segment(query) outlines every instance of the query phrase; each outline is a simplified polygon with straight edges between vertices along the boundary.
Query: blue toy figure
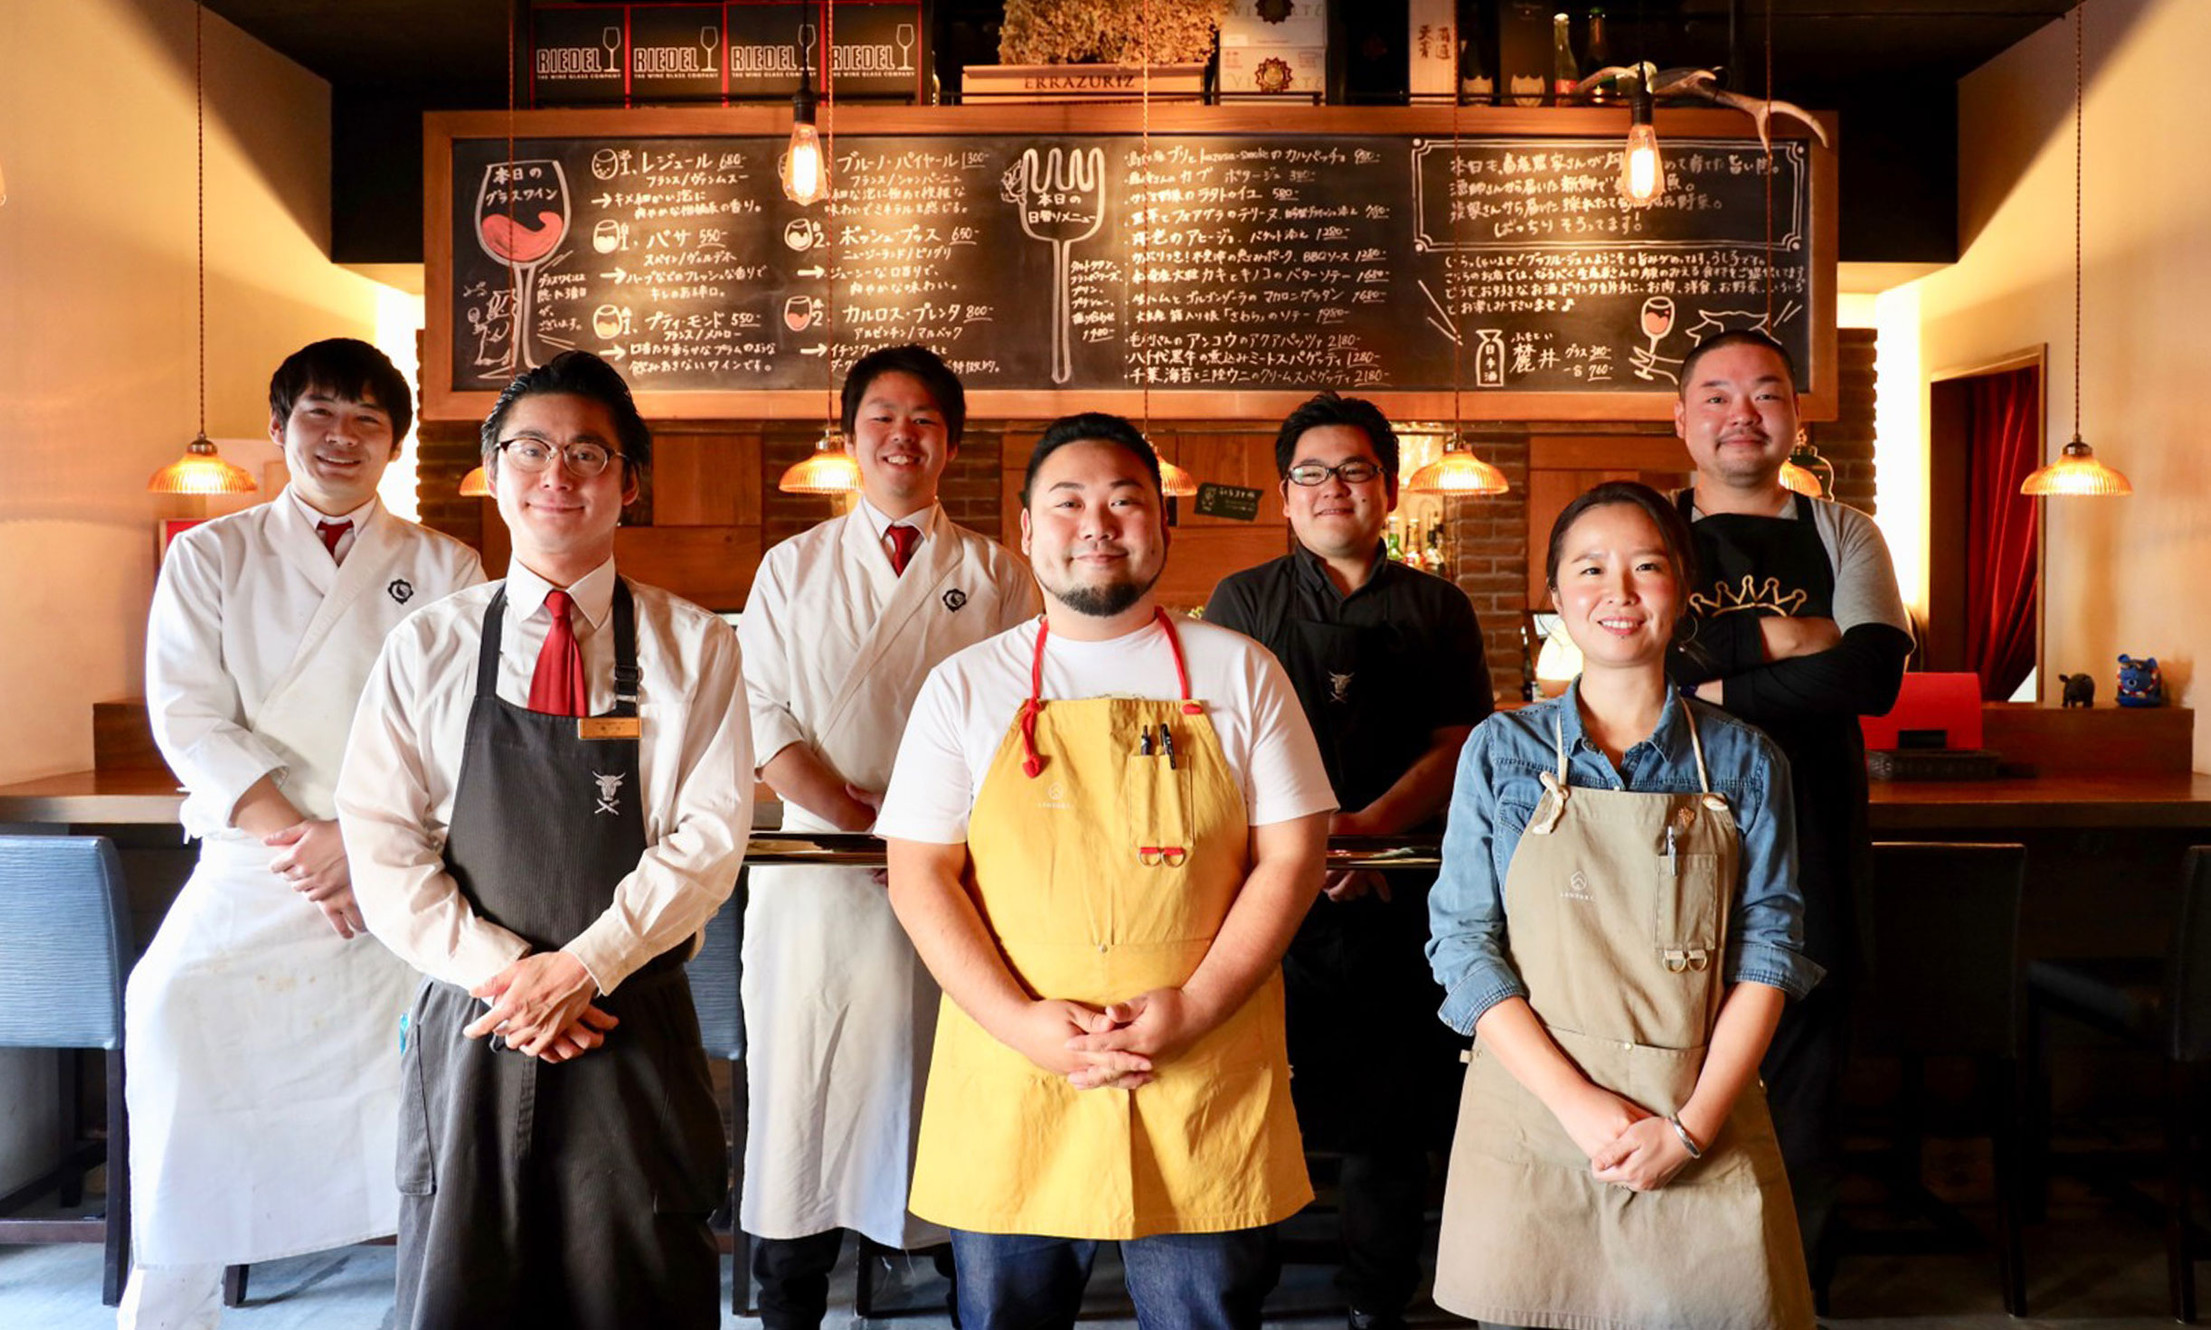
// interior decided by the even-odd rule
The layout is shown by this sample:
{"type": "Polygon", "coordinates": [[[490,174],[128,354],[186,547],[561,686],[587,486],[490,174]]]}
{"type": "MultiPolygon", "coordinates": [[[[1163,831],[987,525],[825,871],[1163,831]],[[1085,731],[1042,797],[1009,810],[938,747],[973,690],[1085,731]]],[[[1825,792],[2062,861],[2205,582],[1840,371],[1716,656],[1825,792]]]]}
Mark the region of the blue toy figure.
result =
{"type": "Polygon", "coordinates": [[[2133,707],[2157,707],[2164,705],[2164,698],[2161,673],[2155,657],[2139,660],[2121,653],[2118,657],[2119,669],[2116,700],[2118,705],[2133,707]]]}

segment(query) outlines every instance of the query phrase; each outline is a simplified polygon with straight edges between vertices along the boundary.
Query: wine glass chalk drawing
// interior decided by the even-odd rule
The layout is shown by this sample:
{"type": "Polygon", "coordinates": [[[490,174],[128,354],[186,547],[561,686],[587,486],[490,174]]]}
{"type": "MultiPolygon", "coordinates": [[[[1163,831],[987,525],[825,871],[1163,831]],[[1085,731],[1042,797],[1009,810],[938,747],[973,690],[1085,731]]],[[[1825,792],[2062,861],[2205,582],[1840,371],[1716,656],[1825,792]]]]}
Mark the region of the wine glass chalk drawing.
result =
{"type": "Polygon", "coordinates": [[[896,72],[903,73],[913,71],[912,51],[916,43],[917,31],[915,25],[902,23],[896,26],[895,41],[899,49],[899,63],[896,72]]]}
{"type": "Polygon", "coordinates": [[[1002,178],[1002,198],[1016,207],[1024,233],[1033,239],[1050,243],[1053,248],[1052,382],[1063,385],[1072,378],[1069,260],[1069,246],[1094,237],[1104,218],[1104,165],[1102,148],[1051,148],[1047,150],[1027,149],[1002,178]]]}
{"type": "Polygon", "coordinates": [[[539,364],[531,344],[537,271],[553,258],[569,227],[570,194],[560,162],[548,158],[493,163],[486,167],[478,193],[475,224],[478,241],[485,253],[514,272],[516,291],[510,324],[513,330],[511,348],[499,372],[512,374],[539,364]]]}
{"type": "Polygon", "coordinates": [[[1640,328],[1649,346],[1632,348],[1630,362],[1636,378],[1652,382],[1661,377],[1670,382],[1678,382],[1678,376],[1666,366],[1679,367],[1681,360],[1658,355],[1658,344],[1673,331],[1676,318],[1676,304],[1670,297],[1654,296],[1646,299],[1640,310],[1640,328]]]}

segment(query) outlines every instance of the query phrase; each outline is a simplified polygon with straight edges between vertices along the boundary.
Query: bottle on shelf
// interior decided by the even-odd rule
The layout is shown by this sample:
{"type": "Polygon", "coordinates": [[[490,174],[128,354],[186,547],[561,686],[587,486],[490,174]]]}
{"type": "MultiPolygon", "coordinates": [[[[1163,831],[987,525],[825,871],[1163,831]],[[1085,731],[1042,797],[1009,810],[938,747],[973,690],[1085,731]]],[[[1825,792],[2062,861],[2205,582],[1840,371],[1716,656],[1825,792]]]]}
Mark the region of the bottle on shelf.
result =
{"type": "Polygon", "coordinates": [[[1459,44],[1459,97],[1461,105],[1491,105],[1495,99],[1495,82],[1483,67],[1477,42],[1463,35],[1465,30],[1462,26],[1459,44]]]}
{"type": "Polygon", "coordinates": [[[1560,11],[1553,14],[1553,51],[1552,104],[1560,106],[1572,105],[1576,100],[1575,90],[1581,76],[1579,63],[1573,51],[1571,37],[1571,17],[1566,11],[1560,11]]]}
{"type": "MultiPolygon", "coordinates": [[[[1588,11],[1586,44],[1584,53],[1583,70],[1585,76],[1614,65],[1610,44],[1605,9],[1593,7],[1588,11]]],[[[1593,87],[1588,95],[1591,102],[1599,104],[1618,104],[1624,100],[1622,93],[1608,80],[1593,87]]]]}

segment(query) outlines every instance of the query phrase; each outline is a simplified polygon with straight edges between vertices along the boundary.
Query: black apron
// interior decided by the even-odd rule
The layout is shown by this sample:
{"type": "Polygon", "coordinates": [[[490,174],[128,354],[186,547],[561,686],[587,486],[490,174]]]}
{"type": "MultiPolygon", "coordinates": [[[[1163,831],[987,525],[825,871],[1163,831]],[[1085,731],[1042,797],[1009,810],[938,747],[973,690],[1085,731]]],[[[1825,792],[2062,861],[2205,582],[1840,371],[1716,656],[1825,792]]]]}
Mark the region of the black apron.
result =
{"type": "MultiPolygon", "coordinates": [[[[1826,968],[1827,975],[1807,999],[1787,1003],[1761,1066],[1807,1252],[1816,1271],[1826,1266],[1839,1188],[1841,1133],[1837,1104],[1848,1051],[1849,992],[1858,953],[1856,905],[1871,867],[1867,780],[1861,724],[1853,713],[1818,713],[1761,719],[1758,723],[1789,761],[1797,836],[1798,881],[1805,901],[1805,954],[1826,968]]],[[[1699,613],[1782,613],[1792,617],[1833,617],[1834,571],[1807,495],[1795,495],[1792,519],[1726,513],[1691,517],[1693,490],[1683,490],[1676,501],[1696,540],[1705,580],[1696,590],[1699,613]]]]}
{"type": "MultiPolygon", "coordinates": [[[[424,1330],[505,1325],[590,1328],[718,1326],[720,1277],[717,1251],[706,1221],[727,1187],[724,1139],[678,948],[655,958],[597,1004],[621,1021],[601,1048],[561,1065],[503,1050],[496,1036],[470,1040],[459,1033],[486,1009],[458,986],[428,980],[414,1002],[404,1057],[398,1178],[401,1200],[396,1325],[424,1330]]],[[[641,805],[638,741],[581,739],[576,718],[533,712],[496,695],[505,589],[486,608],[477,678],[444,862],[474,910],[543,950],[556,949],[597,920],[648,847],[641,805]]],[[[635,717],[639,678],[632,596],[618,579],[613,602],[616,716],[635,717]]]]}
{"type": "MultiPolygon", "coordinates": [[[[1374,894],[1346,903],[1315,899],[1283,958],[1292,1094],[1308,1147],[1364,1155],[1448,1148],[1453,1123],[1461,1041],[1431,1016],[1445,998],[1424,961],[1432,873],[1390,872],[1391,901],[1374,894]]],[[[1385,626],[1332,623],[1291,616],[1268,645],[1277,653],[1313,726],[1340,807],[1362,809],[1389,788],[1427,747],[1430,731],[1410,732],[1403,705],[1389,691],[1403,687],[1396,635],[1385,626]]]]}

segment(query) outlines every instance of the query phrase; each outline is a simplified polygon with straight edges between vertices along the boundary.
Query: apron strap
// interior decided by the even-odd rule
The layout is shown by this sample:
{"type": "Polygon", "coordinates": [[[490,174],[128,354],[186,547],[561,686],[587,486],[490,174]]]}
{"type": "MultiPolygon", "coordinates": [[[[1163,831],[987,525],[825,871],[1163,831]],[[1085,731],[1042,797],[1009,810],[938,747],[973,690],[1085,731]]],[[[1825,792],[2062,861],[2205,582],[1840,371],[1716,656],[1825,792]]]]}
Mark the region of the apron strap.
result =
{"type": "Polygon", "coordinates": [[[1678,699],[1690,736],[1699,782],[1700,792],[1707,795],[1711,794],[1699,732],[1686,696],[1678,699]]]}
{"type": "Polygon", "coordinates": [[[1528,834],[1547,835],[1553,831],[1563,814],[1570,790],[1567,778],[1568,758],[1563,739],[1562,717],[1554,710],[1554,746],[1558,764],[1557,772],[1542,772],[1541,781],[1546,792],[1527,828],[1528,834]]]}
{"type": "Polygon", "coordinates": [[[481,699],[495,696],[504,612],[507,603],[506,588],[503,583],[485,610],[478,658],[476,697],[481,699]]]}
{"type": "Polygon", "coordinates": [[[632,594],[625,579],[617,576],[612,603],[615,661],[613,673],[615,700],[612,716],[631,717],[636,715],[641,682],[641,672],[637,663],[635,620],[632,594]]]}
{"type": "MultiPolygon", "coordinates": [[[[1033,779],[1041,774],[1045,762],[1035,742],[1035,722],[1044,702],[1041,697],[1042,673],[1048,629],[1048,618],[1040,614],[1036,641],[1032,657],[1031,690],[1021,709],[1019,717],[1024,753],[1022,768],[1026,776],[1033,779]]],[[[1160,625],[1168,640],[1177,675],[1182,712],[1192,715],[1201,714],[1202,707],[1191,700],[1188,669],[1178,634],[1171,617],[1164,608],[1155,606],[1154,622],[1160,625]]]]}

